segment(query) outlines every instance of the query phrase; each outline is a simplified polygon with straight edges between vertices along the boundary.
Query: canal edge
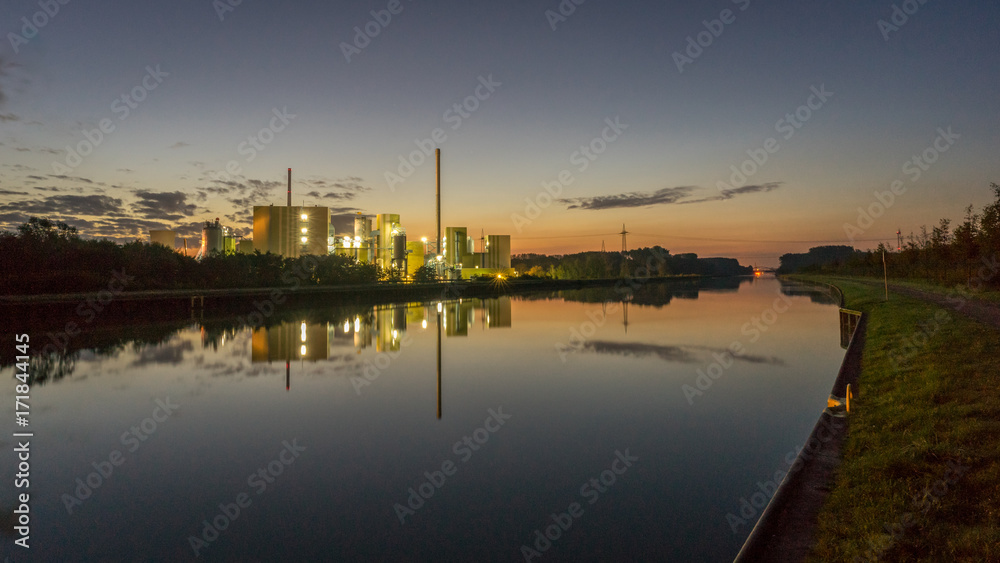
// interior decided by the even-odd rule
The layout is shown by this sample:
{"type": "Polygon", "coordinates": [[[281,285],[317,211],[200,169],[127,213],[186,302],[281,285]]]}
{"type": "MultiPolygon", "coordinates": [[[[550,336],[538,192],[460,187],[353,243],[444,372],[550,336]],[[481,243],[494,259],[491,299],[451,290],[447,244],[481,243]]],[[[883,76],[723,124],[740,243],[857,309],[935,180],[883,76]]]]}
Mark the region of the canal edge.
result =
{"type": "Polygon", "coordinates": [[[823,284],[839,295],[840,312],[857,313],[859,317],[833,387],[827,409],[823,411],[791,468],[784,478],[734,560],[734,563],[804,561],[812,550],[819,513],[834,484],[849,426],[847,412],[833,400],[845,401],[849,384],[851,391],[857,390],[866,335],[867,314],[844,310],[844,293],[835,285],[823,284]]]}

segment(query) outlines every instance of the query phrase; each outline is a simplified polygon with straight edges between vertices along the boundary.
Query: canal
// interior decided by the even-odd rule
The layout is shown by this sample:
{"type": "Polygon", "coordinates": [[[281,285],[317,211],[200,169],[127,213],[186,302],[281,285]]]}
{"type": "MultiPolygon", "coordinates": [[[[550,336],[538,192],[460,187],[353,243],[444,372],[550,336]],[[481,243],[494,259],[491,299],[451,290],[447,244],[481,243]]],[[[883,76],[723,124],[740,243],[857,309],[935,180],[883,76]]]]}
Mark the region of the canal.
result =
{"type": "MultiPolygon", "coordinates": [[[[842,361],[836,300],[823,290],[766,277],[663,283],[521,295],[481,300],[446,294],[438,301],[345,308],[319,305],[306,311],[278,311],[260,326],[247,326],[236,319],[123,332],[114,345],[78,350],[69,357],[32,365],[36,381],[31,390],[31,549],[5,552],[14,561],[369,561],[731,561],[819,416],[842,361]]],[[[14,368],[1,371],[3,404],[14,404],[14,368]]],[[[14,522],[15,493],[4,486],[0,501],[4,521],[14,522]]],[[[4,467],[17,467],[10,433],[1,439],[4,467]]]]}

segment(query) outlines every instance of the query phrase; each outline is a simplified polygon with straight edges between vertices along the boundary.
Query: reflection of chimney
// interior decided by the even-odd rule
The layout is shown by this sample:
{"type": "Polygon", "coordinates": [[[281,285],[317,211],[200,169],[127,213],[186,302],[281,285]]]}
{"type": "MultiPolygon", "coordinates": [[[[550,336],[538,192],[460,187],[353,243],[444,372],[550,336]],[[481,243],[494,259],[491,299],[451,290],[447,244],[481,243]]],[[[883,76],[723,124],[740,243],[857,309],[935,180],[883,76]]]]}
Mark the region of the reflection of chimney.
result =
{"type": "Polygon", "coordinates": [[[291,193],[292,181],[292,169],[288,167],[288,176],[287,199],[287,206],[290,207],[292,206],[292,197],[291,193]]]}

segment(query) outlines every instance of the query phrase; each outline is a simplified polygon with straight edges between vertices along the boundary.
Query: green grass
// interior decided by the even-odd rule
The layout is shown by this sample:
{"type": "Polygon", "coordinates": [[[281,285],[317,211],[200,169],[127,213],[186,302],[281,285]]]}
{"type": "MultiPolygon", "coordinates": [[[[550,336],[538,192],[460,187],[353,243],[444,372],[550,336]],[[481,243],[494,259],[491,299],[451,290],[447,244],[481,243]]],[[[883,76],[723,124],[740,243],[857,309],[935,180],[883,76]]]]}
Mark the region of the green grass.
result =
{"type": "Polygon", "coordinates": [[[892,294],[889,303],[883,302],[883,288],[849,280],[811,276],[803,278],[834,283],[844,291],[847,308],[865,311],[870,316],[859,391],[852,402],[849,432],[835,486],[821,513],[811,561],[1000,561],[1000,332],[932,304],[892,294]],[[903,341],[921,332],[932,332],[924,344],[913,347],[908,361],[898,360],[907,347],[903,341]],[[969,468],[944,491],[945,477],[951,477],[948,463],[969,468]],[[885,527],[895,525],[904,532],[893,537],[885,527]],[[920,328],[936,318],[936,327],[920,328]]]}

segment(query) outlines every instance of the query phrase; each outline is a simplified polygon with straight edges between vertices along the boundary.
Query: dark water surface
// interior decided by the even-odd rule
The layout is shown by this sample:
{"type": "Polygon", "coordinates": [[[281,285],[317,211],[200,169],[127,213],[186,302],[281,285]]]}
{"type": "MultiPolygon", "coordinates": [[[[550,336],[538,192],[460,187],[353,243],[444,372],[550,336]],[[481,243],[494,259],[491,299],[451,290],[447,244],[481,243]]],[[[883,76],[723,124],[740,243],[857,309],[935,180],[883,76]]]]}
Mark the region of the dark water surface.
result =
{"type": "MultiPolygon", "coordinates": [[[[612,288],[475,300],[407,304],[341,310],[316,308],[269,328],[203,326],[197,322],[155,344],[131,344],[103,352],[82,351],[60,377],[52,376],[31,389],[31,550],[4,548],[11,561],[188,561],[248,561],[731,561],[753,525],[764,493],[805,440],[823,408],[842,358],[836,304],[820,291],[767,278],[642,286],[626,296],[612,288]]],[[[7,413],[14,400],[13,369],[5,368],[0,396],[7,413]]],[[[5,480],[14,473],[13,437],[1,436],[5,480]]],[[[0,507],[7,522],[16,503],[12,486],[0,488],[0,507]]]]}

